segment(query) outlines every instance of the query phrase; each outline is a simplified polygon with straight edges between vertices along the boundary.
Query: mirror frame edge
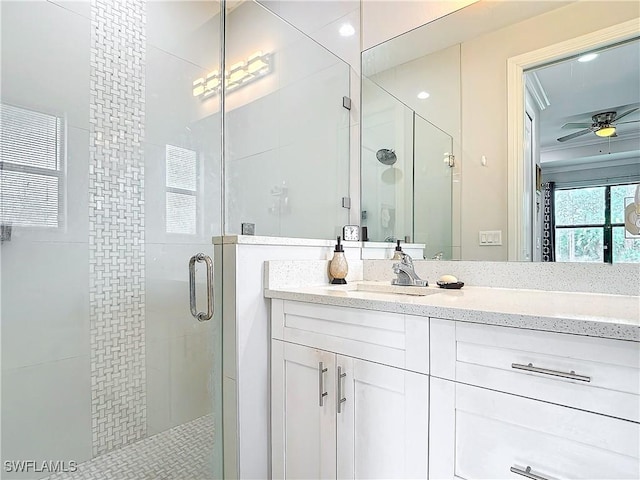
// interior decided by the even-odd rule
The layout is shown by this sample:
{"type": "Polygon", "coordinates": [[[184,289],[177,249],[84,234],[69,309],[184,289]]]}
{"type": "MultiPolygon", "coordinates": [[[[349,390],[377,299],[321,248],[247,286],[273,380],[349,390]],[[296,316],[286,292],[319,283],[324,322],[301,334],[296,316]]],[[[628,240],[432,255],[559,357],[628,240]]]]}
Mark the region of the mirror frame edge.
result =
{"type": "Polygon", "coordinates": [[[507,232],[508,238],[507,261],[524,261],[522,249],[526,232],[522,228],[525,213],[524,196],[524,109],[524,70],[578,54],[584,51],[598,48],[640,36],[640,23],[636,18],[568,40],[512,57],[507,59],[507,138],[508,143],[507,154],[507,232]]]}

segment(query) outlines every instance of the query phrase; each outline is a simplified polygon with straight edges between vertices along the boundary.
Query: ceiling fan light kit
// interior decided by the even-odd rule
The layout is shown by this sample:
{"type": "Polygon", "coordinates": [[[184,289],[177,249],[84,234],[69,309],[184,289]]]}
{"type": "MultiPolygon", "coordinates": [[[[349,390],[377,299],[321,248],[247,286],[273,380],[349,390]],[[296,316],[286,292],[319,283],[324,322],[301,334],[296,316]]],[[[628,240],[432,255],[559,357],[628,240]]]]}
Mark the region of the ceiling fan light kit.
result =
{"type": "Polygon", "coordinates": [[[616,128],[613,126],[603,126],[594,132],[597,136],[602,137],[609,137],[613,136],[616,132],[616,128]]]}

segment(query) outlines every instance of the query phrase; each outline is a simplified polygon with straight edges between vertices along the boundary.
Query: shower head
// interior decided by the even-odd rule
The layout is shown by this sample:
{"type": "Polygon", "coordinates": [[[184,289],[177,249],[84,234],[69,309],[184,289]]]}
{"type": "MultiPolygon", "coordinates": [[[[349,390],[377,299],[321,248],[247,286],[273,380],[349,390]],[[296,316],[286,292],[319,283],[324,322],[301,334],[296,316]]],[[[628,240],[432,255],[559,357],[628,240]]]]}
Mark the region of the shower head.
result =
{"type": "Polygon", "coordinates": [[[394,151],[389,149],[381,149],[376,152],[376,157],[379,162],[385,165],[392,165],[396,163],[397,157],[394,151]]]}

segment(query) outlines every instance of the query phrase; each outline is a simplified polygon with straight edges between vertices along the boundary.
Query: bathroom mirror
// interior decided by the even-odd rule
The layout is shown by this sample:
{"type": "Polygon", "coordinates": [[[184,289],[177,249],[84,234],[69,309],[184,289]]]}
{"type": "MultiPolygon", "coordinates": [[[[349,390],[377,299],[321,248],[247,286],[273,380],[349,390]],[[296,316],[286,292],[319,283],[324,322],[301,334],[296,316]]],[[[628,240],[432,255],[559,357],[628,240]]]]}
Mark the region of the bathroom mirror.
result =
{"type": "MultiPolygon", "coordinates": [[[[619,68],[604,67],[602,63],[577,63],[578,55],[637,37],[640,7],[632,2],[595,1],[591,2],[502,2],[480,1],[367,50],[362,53],[362,224],[368,228],[370,240],[381,241],[408,236],[414,242],[426,244],[425,259],[443,251],[445,258],[469,260],[541,260],[534,235],[529,237],[529,252],[512,254],[509,244],[534,216],[530,209],[544,209],[542,184],[545,180],[536,167],[544,157],[551,158],[553,152],[562,152],[575,163],[563,165],[565,185],[582,186],[584,165],[596,151],[612,155],[609,160],[626,163],[628,172],[619,183],[634,184],[640,181],[640,122],[613,138],[590,135],[569,143],[544,144],[546,125],[544,110],[531,125],[529,171],[517,163],[524,155],[513,155],[513,116],[510,109],[514,92],[507,74],[509,60],[536,51],[549,50],[548,56],[520,72],[521,104],[527,91],[530,104],[537,94],[535,81],[523,79],[526,72],[570,57],[574,62],[567,68],[566,88],[585,94],[592,89],[591,102],[581,104],[577,96],[554,92],[546,112],[562,107],[566,111],[554,114],[557,129],[557,118],[569,118],[565,123],[584,121],[599,111],[619,110],[623,113],[640,104],[640,98],[613,95],[624,90],[619,85],[623,83],[638,95],[638,73],[630,77],[619,68]],[[440,195],[428,202],[420,202],[416,193],[434,191],[435,187],[415,177],[414,153],[405,147],[422,134],[408,140],[397,134],[412,116],[425,122],[451,139],[449,148],[443,144],[432,154],[433,165],[448,166],[449,195],[440,195]],[[390,168],[397,169],[392,178],[397,182],[410,178],[401,195],[397,187],[393,204],[379,193],[390,186],[381,175],[390,168]],[[426,221],[426,231],[435,239],[450,238],[450,243],[444,248],[436,245],[418,226],[418,221],[434,213],[449,212],[449,222],[426,221]],[[381,148],[395,150],[398,159],[393,167],[383,166],[374,155],[381,148]],[[392,121],[387,128],[374,128],[386,103],[403,106],[385,110],[392,121]],[[520,188],[520,197],[513,197],[514,168],[529,190],[520,188]],[[394,232],[384,231],[385,212],[393,208],[394,232]],[[591,84],[594,79],[605,77],[606,87],[591,84]],[[522,211],[529,201],[527,215],[514,216],[513,211],[522,211]],[[566,47],[572,41],[583,51],[566,47]],[[576,41],[590,35],[591,43],[576,41]],[[523,189],[530,197],[523,201],[523,189]]],[[[629,114],[624,120],[634,121],[640,118],[639,109],[629,114]]],[[[574,256],[571,261],[603,261],[597,257],[580,259],[574,256]]],[[[606,181],[607,169],[606,163],[599,165],[606,181]]],[[[524,151],[525,137],[521,136],[518,143],[524,151]]],[[[563,129],[563,136],[576,131],[563,129]]],[[[439,145],[435,139],[430,145],[439,145]]]]}

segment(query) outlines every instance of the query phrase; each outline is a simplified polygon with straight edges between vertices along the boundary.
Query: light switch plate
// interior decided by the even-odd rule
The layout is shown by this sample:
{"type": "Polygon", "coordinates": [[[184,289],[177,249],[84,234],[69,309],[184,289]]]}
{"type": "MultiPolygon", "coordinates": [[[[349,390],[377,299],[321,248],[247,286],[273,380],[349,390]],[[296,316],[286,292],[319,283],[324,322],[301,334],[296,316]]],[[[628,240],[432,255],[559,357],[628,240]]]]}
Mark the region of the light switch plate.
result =
{"type": "Polygon", "coordinates": [[[479,245],[484,246],[502,246],[502,231],[479,231],[479,245]]]}

